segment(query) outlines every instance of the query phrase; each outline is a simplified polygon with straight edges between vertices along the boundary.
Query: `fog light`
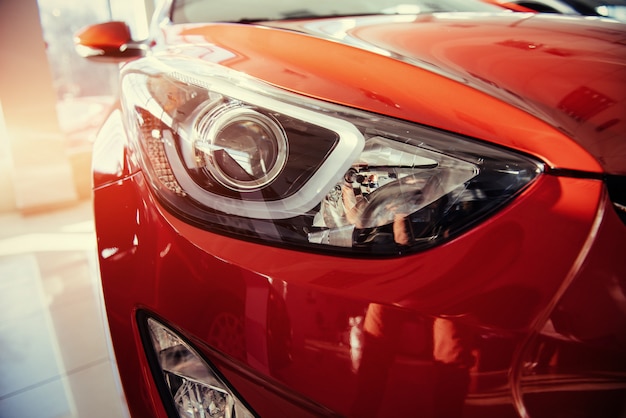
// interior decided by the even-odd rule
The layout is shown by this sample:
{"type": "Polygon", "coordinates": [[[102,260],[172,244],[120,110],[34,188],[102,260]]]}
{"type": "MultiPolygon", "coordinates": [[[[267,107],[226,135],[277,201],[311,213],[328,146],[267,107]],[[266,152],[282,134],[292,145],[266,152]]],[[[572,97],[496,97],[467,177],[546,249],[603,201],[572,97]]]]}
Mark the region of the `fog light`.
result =
{"type": "Polygon", "coordinates": [[[164,383],[178,416],[188,418],[226,418],[255,417],[254,413],[250,412],[211,366],[191,347],[178,336],[175,332],[153,319],[148,317],[147,323],[153,350],[163,379],[160,383],[164,383]]]}

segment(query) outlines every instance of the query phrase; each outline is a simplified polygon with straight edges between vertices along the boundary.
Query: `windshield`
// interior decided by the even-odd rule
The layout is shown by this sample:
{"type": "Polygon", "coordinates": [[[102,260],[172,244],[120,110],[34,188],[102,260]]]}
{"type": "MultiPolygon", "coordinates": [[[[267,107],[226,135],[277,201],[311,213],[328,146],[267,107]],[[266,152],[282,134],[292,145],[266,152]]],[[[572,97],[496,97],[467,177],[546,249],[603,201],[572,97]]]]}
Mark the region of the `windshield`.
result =
{"type": "Polygon", "coordinates": [[[215,21],[237,22],[279,20],[305,18],[318,18],[338,16],[372,15],[379,14],[412,14],[442,12],[479,12],[502,11],[501,8],[484,3],[478,0],[435,0],[431,1],[423,0],[399,2],[398,0],[355,0],[351,1],[325,0],[231,0],[227,1],[219,0],[176,0],[171,18],[174,23],[197,23],[215,21]]]}

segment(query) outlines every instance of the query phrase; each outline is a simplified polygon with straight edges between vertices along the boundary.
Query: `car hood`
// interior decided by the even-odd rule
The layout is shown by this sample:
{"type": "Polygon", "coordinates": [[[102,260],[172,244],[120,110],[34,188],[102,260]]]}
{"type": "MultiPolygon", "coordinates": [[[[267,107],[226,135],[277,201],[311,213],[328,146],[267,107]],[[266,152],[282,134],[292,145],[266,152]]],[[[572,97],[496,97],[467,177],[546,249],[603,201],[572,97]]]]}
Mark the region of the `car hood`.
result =
{"type": "Polygon", "coordinates": [[[596,157],[606,172],[626,174],[626,25],[605,21],[600,25],[595,21],[529,14],[510,14],[503,16],[444,13],[420,16],[411,19],[365,18],[351,20],[326,20],[284,24],[280,26],[335,40],[382,54],[389,54],[395,58],[460,81],[525,110],[563,131],[596,157]]]}
{"type": "MultiPolygon", "coordinates": [[[[339,45],[368,52],[363,56],[362,69],[374,62],[375,55],[437,75],[496,99],[550,125],[558,131],[574,141],[598,162],[596,166],[565,162],[563,168],[626,175],[626,25],[614,22],[518,13],[484,14],[440,13],[413,16],[372,16],[353,18],[339,18],[260,23],[267,32],[282,32],[284,37],[298,35],[301,49],[289,51],[257,28],[243,28],[241,24],[218,28],[214,25],[194,26],[178,33],[189,42],[190,36],[202,35],[203,39],[230,51],[237,58],[225,60],[230,66],[286,88],[328,100],[360,107],[355,93],[342,95],[337,91],[357,82],[349,79],[340,80],[336,74],[341,65],[332,61],[339,54],[329,53],[339,45]],[[306,37],[327,41],[326,56],[308,49],[306,37]],[[317,70],[317,82],[305,86],[303,66],[310,74],[317,70]],[[328,77],[335,77],[335,86],[322,92],[321,84],[328,82],[328,77]],[[302,81],[287,81],[289,71],[301,77],[302,81]],[[284,61],[297,53],[298,66],[284,61]],[[282,66],[274,65],[277,60],[282,60],[282,66]]],[[[377,83],[377,90],[368,91],[368,97],[387,104],[385,109],[368,109],[411,120],[407,106],[395,99],[409,86],[393,85],[396,66],[390,66],[387,74],[382,74],[385,85],[353,69],[353,79],[363,78],[359,88],[377,83]]],[[[431,118],[424,116],[415,121],[497,142],[496,133],[491,137],[458,127],[449,115],[440,114],[431,118]]],[[[491,120],[483,119],[469,124],[507,123],[505,114],[491,120]]],[[[531,123],[526,120],[511,118],[508,122],[511,127],[531,123]]],[[[473,97],[468,96],[466,102],[473,102],[473,97]]],[[[396,83],[407,83],[406,77],[396,83]]]]}

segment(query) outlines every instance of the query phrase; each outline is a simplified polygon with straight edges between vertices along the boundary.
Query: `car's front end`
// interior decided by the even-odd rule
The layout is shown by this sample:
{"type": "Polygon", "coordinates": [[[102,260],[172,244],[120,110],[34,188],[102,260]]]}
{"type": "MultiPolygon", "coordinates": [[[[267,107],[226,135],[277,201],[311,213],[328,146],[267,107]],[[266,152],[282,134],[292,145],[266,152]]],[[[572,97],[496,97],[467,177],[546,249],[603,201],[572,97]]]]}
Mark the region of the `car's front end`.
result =
{"type": "Polygon", "coordinates": [[[176,23],[176,9],[159,15],[153,53],[122,67],[120,106],[103,127],[94,150],[94,203],[103,291],[118,366],[132,416],[188,417],[403,416],[445,417],[572,416],[622,416],[626,408],[626,266],[624,106],[626,96],[623,24],[561,20],[511,14],[459,13],[386,14],[325,18],[272,19],[256,23],[176,23]]]}

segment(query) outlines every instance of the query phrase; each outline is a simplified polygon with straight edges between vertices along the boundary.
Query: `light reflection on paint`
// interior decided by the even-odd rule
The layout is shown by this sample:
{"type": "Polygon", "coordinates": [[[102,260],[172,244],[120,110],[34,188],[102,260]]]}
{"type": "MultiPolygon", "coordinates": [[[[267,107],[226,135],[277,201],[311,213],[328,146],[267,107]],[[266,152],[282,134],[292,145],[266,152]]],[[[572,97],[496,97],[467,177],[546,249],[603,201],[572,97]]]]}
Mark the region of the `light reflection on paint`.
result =
{"type": "Polygon", "coordinates": [[[113,248],[106,248],[101,251],[101,257],[104,259],[106,259],[113,256],[119,252],[119,248],[115,247],[111,247],[113,248]]]}

